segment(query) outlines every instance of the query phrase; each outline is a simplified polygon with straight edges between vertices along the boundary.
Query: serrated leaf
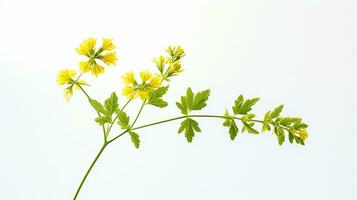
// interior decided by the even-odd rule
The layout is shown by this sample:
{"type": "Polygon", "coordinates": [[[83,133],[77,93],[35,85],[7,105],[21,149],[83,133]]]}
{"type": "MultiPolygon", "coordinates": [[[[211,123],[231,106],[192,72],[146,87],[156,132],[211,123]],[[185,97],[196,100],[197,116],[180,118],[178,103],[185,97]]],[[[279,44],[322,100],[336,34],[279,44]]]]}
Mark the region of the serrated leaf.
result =
{"type": "Polygon", "coordinates": [[[97,100],[91,99],[89,99],[89,101],[93,108],[99,113],[106,114],[105,108],[103,107],[101,103],[100,104],[97,100]]]}
{"type": "Polygon", "coordinates": [[[190,87],[189,87],[186,92],[186,96],[181,96],[181,102],[176,102],[177,107],[180,109],[182,114],[187,115],[190,111],[195,110],[200,110],[206,106],[207,105],[206,102],[207,101],[210,94],[210,90],[206,90],[199,92],[196,94],[195,95],[190,87]]]}
{"type": "Polygon", "coordinates": [[[118,122],[117,122],[119,126],[121,126],[122,129],[127,129],[131,126],[129,125],[130,119],[130,117],[123,111],[121,111],[118,115],[118,122]]]}
{"type": "Polygon", "coordinates": [[[244,126],[243,125],[242,132],[247,131],[248,133],[255,134],[259,134],[259,130],[258,132],[257,130],[252,127],[254,127],[254,123],[253,122],[251,123],[242,122],[244,126]]]}
{"type": "Polygon", "coordinates": [[[155,90],[153,90],[149,92],[149,96],[147,104],[149,104],[158,107],[162,108],[167,106],[169,104],[162,99],[163,95],[165,95],[168,90],[169,86],[164,86],[166,87],[161,87],[155,90]]]}
{"type": "Polygon", "coordinates": [[[136,133],[132,131],[129,131],[129,132],[131,139],[132,142],[136,148],[139,148],[140,144],[140,142],[139,135],[136,133]]]}
{"type": "Polygon", "coordinates": [[[262,128],[262,132],[268,131],[272,130],[271,129],[269,124],[264,122],[262,128]]]}
{"type": "Polygon", "coordinates": [[[274,133],[275,133],[278,139],[279,145],[282,145],[284,143],[285,139],[285,135],[284,130],[279,127],[275,127],[274,129],[274,133]]]}
{"type": "Polygon", "coordinates": [[[231,122],[230,123],[231,119],[231,116],[230,116],[228,111],[227,108],[224,114],[224,115],[226,118],[224,122],[223,121],[223,126],[228,127],[229,127],[231,122]]]}
{"type": "Polygon", "coordinates": [[[233,107],[233,111],[235,115],[236,115],[240,114],[245,115],[250,111],[251,111],[252,107],[253,106],[258,102],[260,98],[247,99],[245,102],[244,99],[243,95],[240,95],[235,102],[234,106],[233,107]]]}
{"type": "Polygon", "coordinates": [[[111,119],[106,116],[100,116],[102,117],[98,117],[94,120],[101,125],[103,125],[107,123],[111,123],[111,119]]]}
{"type": "Polygon", "coordinates": [[[277,107],[271,112],[271,119],[277,118],[279,116],[283,109],[284,105],[281,105],[277,107]]]}
{"type": "Polygon", "coordinates": [[[226,110],[224,115],[226,118],[224,122],[223,121],[223,126],[228,127],[229,127],[229,134],[232,141],[235,139],[238,133],[238,131],[239,131],[234,119],[230,116],[228,110],[226,110]]]}
{"type": "Polygon", "coordinates": [[[207,105],[206,102],[208,99],[210,94],[210,90],[203,90],[205,91],[198,92],[194,97],[194,98],[193,102],[191,106],[191,110],[200,110],[206,106],[207,105]]]}
{"type": "Polygon", "coordinates": [[[186,118],[185,120],[181,122],[181,126],[179,128],[178,133],[180,133],[184,132],[186,138],[189,143],[191,143],[193,139],[194,135],[195,137],[195,132],[201,132],[201,129],[199,127],[198,122],[190,118],[186,118]]]}
{"type": "Polygon", "coordinates": [[[181,96],[181,103],[177,102],[176,103],[177,107],[180,109],[182,114],[187,115],[188,113],[187,100],[185,99],[188,99],[184,96],[181,96]]]}
{"type": "Polygon", "coordinates": [[[111,96],[107,99],[106,99],[104,103],[104,107],[106,111],[106,115],[109,117],[111,117],[114,112],[117,111],[119,105],[118,104],[118,98],[115,92],[112,92],[111,96]]]}
{"type": "Polygon", "coordinates": [[[233,141],[236,137],[238,133],[238,128],[235,122],[236,121],[232,119],[229,127],[229,131],[230,139],[233,141]]]}

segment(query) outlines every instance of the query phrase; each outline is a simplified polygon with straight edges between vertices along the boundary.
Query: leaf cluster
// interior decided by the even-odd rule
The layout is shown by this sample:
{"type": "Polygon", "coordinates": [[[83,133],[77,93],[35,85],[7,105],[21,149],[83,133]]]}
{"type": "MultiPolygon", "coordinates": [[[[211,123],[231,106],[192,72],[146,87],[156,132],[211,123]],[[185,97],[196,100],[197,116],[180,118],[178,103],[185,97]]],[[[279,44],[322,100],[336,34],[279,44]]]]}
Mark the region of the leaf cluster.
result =
{"type": "Polygon", "coordinates": [[[201,132],[201,130],[197,121],[187,116],[188,115],[191,111],[196,110],[200,110],[204,108],[207,104],[208,103],[206,103],[208,99],[210,94],[210,90],[205,90],[200,92],[194,93],[190,87],[189,87],[186,92],[186,96],[181,96],[181,100],[180,102],[176,102],[177,107],[179,108],[182,114],[186,115],[187,117],[186,118],[181,124],[178,131],[179,134],[183,132],[184,132],[186,138],[188,142],[192,142],[193,138],[194,137],[196,132],[201,132]]]}

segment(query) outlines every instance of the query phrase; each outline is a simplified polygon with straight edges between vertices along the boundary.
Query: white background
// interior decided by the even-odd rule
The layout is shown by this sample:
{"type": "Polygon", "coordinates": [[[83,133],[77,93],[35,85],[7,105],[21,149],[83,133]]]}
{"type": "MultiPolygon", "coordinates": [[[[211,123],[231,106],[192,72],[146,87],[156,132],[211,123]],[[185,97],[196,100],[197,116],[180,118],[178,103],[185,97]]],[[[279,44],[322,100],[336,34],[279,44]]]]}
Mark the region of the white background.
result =
{"type": "MultiPolygon", "coordinates": [[[[317,0],[183,1],[152,0],[148,1],[34,1],[0,0],[0,106],[0,199],[71,199],[79,182],[102,142],[100,128],[92,121],[96,115],[80,92],[76,93],[70,102],[66,102],[62,95],[62,88],[55,84],[57,72],[66,67],[76,68],[82,58],[73,50],[86,37],[114,37],[119,58],[118,66],[107,69],[105,74],[96,79],[89,76],[84,77],[93,85],[87,90],[93,97],[102,100],[113,91],[120,93],[122,86],[120,75],[129,70],[138,71],[145,68],[155,69],[149,60],[154,56],[160,55],[169,44],[180,44],[186,49],[187,55],[184,60],[185,73],[173,80],[166,99],[171,103],[164,111],[153,107],[146,107],[137,125],[180,115],[174,104],[190,85],[195,91],[210,88],[212,93],[207,106],[201,113],[221,114],[233,104],[235,98],[241,93],[248,97],[260,96],[262,100],[254,109],[260,116],[280,103],[285,103],[284,114],[300,116],[310,125],[309,130],[310,135],[305,146],[286,144],[279,146],[274,135],[269,133],[258,135],[240,134],[235,142],[230,141],[227,130],[221,126],[222,121],[214,119],[199,119],[203,132],[194,138],[192,145],[187,143],[183,135],[177,135],[178,121],[138,131],[142,142],[139,151],[134,148],[127,135],[109,146],[93,170],[79,195],[79,199],[128,199],[132,200],[153,199],[157,200],[238,199],[292,199],[336,199],[357,200],[357,94],[356,90],[357,66],[357,2],[352,0],[317,0]]],[[[139,101],[128,108],[130,114],[135,114],[139,101]]],[[[124,100],[121,96],[121,106],[124,100]]]]}

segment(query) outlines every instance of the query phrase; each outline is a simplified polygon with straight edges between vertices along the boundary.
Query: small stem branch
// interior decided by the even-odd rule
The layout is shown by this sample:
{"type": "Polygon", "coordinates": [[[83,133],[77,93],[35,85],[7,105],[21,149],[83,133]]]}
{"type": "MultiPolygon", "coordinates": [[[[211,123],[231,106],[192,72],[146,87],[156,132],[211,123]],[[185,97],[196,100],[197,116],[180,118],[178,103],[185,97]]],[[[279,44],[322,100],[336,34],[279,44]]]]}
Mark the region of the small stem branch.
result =
{"type": "Polygon", "coordinates": [[[73,200],[77,200],[76,199],[85,181],[92,169],[95,164],[107,145],[107,143],[104,143],[103,145],[97,154],[95,158],[92,162],[90,166],[86,172],[83,178],[82,179],[80,184],[77,190],[73,199],[73,200]]]}
{"type": "Polygon", "coordinates": [[[137,115],[135,119],[130,127],[130,129],[132,129],[139,117],[142,111],[144,106],[145,106],[146,102],[146,100],[144,100],[137,115]]]}
{"type": "Polygon", "coordinates": [[[135,124],[139,117],[142,111],[144,106],[145,106],[146,102],[146,100],[144,100],[142,105],[141,106],[139,111],[135,119],[129,129],[126,130],[120,134],[116,136],[112,139],[107,142],[108,144],[114,141],[120,137],[128,132],[130,131],[128,130],[133,130],[132,128],[135,124]]]}
{"type": "MultiPolygon", "coordinates": [[[[83,88],[80,84],[76,83],[76,84],[86,96],[88,99],[89,100],[91,100],[91,98],[88,94],[83,88]]],[[[104,124],[103,123],[102,128],[104,138],[104,142],[107,142],[107,136],[104,124]]],[[[98,111],[97,113],[100,118],[101,116],[101,115],[98,111]]]]}
{"type": "Polygon", "coordinates": [[[122,111],[123,113],[123,111],[128,104],[132,101],[133,97],[131,97],[119,111],[117,115],[116,115],[114,119],[107,130],[107,136],[106,134],[107,138],[115,122],[121,113],[122,111]]]}

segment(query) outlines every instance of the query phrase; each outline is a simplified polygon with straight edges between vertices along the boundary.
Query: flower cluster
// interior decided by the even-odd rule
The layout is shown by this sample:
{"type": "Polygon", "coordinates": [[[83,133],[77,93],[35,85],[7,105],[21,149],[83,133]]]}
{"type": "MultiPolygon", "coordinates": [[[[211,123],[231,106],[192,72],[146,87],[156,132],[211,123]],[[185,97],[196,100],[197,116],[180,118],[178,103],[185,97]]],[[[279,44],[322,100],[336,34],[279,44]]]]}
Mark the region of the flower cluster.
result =
{"type": "Polygon", "coordinates": [[[66,85],[64,92],[64,95],[68,101],[73,95],[73,89],[79,89],[81,85],[88,85],[85,81],[79,79],[83,73],[91,71],[96,77],[100,74],[104,72],[104,67],[101,65],[115,65],[117,60],[116,54],[113,50],[117,47],[113,44],[112,39],[103,38],[102,45],[98,48],[96,48],[97,39],[90,37],[88,39],[84,40],[76,50],[78,54],[86,56],[88,59],[87,61],[83,61],[79,63],[79,68],[81,72],[76,79],[77,71],[72,69],[68,69],[62,70],[58,73],[57,78],[57,85],[66,85]]]}
{"type": "Polygon", "coordinates": [[[65,69],[60,71],[57,76],[57,80],[56,81],[58,85],[66,85],[66,87],[64,91],[64,95],[67,101],[73,96],[73,88],[75,89],[79,89],[79,85],[87,85],[87,83],[85,81],[81,80],[79,80],[80,76],[76,79],[73,78],[77,75],[77,72],[74,70],[69,69],[65,69]]]}
{"type": "Polygon", "coordinates": [[[103,68],[102,63],[108,65],[115,65],[117,60],[116,52],[112,51],[115,49],[115,45],[112,43],[112,39],[103,38],[103,40],[102,45],[98,48],[96,48],[97,39],[91,38],[91,37],[86,40],[84,40],[76,50],[78,54],[85,56],[89,59],[89,60],[80,62],[79,67],[80,65],[80,70],[84,73],[91,71],[93,75],[97,76],[102,73],[104,72],[104,66],[103,68]],[[103,63],[97,62],[99,61],[103,63]]]}
{"type": "Polygon", "coordinates": [[[161,55],[158,57],[153,59],[153,61],[156,65],[157,69],[158,69],[163,80],[169,81],[171,76],[175,76],[184,70],[182,70],[181,62],[181,58],[185,56],[185,53],[182,47],[178,46],[169,46],[166,50],[166,52],[170,55],[167,57],[163,57],[165,56],[161,55]]]}
{"type": "Polygon", "coordinates": [[[123,87],[122,94],[125,96],[129,98],[134,98],[139,97],[143,100],[147,99],[150,91],[156,89],[160,87],[162,83],[162,79],[161,75],[157,74],[153,74],[146,70],[145,71],[141,71],[139,74],[141,79],[141,81],[137,81],[134,76],[134,72],[132,71],[125,73],[122,77],[125,84],[124,89],[123,87]]]}

